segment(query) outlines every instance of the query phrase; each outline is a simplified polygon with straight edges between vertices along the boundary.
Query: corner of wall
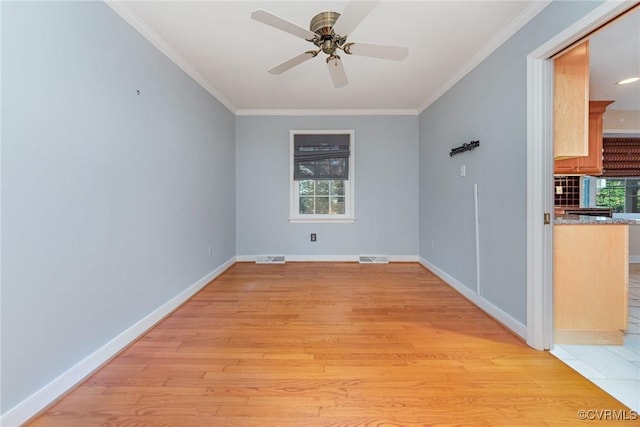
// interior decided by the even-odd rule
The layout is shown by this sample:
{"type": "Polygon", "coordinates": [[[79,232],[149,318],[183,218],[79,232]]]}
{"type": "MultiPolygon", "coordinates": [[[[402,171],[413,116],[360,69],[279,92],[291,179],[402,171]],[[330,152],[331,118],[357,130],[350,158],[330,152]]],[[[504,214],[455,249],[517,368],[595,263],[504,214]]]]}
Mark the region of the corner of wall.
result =
{"type": "Polygon", "coordinates": [[[229,268],[236,262],[236,257],[233,257],[207,274],[174,297],[153,311],[94,352],[17,405],[5,413],[0,415],[0,425],[8,427],[21,425],[41,412],[67,392],[96,371],[166,317],[229,268]]]}
{"type": "Polygon", "coordinates": [[[429,270],[491,317],[524,340],[526,340],[527,334],[527,327],[523,324],[481,296],[474,292],[468,287],[424,258],[420,257],[419,261],[422,266],[429,270]]]}

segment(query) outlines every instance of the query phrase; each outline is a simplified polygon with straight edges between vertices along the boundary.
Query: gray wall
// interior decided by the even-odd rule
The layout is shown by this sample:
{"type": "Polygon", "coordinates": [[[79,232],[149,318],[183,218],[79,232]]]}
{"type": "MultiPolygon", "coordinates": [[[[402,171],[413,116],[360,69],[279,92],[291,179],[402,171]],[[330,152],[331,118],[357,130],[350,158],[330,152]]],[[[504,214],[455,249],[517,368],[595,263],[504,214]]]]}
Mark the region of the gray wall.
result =
{"type": "Polygon", "coordinates": [[[418,116],[321,116],[317,117],[295,116],[238,116],[236,122],[237,182],[237,252],[239,256],[267,254],[301,255],[300,256],[378,254],[415,256],[417,252],[418,168],[417,152],[418,136],[418,116]],[[289,133],[291,129],[330,130],[355,129],[355,208],[356,222],[343,224],[289,223],[289,133]],[[317,243],[310,242],[309,235],[317,232],[317,243]]]}
{"type": "Polygon", "coordinates": [[[7,411],[211,271],[235,256],[235,117],[101,2],[2,3],[2,329],[2,412],[7,411]]]}
{"type": "Polygon", "coordinates": [[[525,325],[526,322],[526,55],[598,6],[600,2],[553,2],[501,47],[420,115],[420,184],[419,255],[474,291],[476,286],[475,232],[473,206],[473,187],[477,182],[479,190],[480,295],[525,325]],[[449,158],[450,149],[472,140],[480,140],[480,148],[449,158]],[[466,177],[460,177],[460,167],[466,165],[466,177]]]}

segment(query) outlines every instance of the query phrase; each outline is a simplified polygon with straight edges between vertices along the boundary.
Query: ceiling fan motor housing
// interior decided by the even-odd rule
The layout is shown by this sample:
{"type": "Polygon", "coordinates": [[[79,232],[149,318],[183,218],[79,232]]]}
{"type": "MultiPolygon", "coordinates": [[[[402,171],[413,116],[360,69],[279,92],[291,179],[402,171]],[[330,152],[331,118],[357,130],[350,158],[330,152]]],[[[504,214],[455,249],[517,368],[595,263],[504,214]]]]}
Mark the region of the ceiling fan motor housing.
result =
{"type": "Polygon", "coordinates": [[[333,55],[338,47],[340,47],[346,41],[346,37],[342,37],[334,33],[333,26],[340,16],[339,12],[328,11],[317,14],[310,20],[310,30],[319,36],[312,41],[315,45],[322,49],[323,52],[329,55],[333,55]]]}
{"type": "Polygon", "coordinates": [[[336,12],[328,11],[326,12],[322,12],[316,15],[311,19],[310,24],[310,31],[314,32],[320,36],[331,36],[333,26],[337,20],[340,16],[340,14],[336,12]]]}

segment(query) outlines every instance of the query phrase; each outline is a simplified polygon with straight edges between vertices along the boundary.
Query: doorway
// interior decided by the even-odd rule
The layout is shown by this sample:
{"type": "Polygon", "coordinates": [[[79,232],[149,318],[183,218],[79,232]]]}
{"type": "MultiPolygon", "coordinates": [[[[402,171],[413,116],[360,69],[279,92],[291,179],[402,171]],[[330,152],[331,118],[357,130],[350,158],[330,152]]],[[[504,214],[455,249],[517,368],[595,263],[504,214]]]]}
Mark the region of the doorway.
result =
{"type": "Polygon", "coordinates": [[[548,223],[546,214],[551,213],[554,206],[554,193],[552,176],[554,171],[553,158],[552,118],[553,112],[553,62],[549,58],[633,7],[637,4],[620,3],[612,4],[607,2],[530,54],[527,59],[527,130],[527,280],[527,342],[536,349],[553,349],[553,230],[552,221],[548,223]]]}

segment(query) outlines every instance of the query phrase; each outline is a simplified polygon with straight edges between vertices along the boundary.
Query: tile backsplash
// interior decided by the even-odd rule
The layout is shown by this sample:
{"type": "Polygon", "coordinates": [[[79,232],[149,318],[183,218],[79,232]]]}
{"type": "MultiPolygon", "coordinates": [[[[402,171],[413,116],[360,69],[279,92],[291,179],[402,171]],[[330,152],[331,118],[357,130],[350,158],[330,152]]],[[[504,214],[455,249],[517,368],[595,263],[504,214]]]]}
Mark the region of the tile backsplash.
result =
{"type": "Polygon", "coordinates": [[[555,192],[554,201],[555,206],[580,206],[580,176],[555,176],[555,192]]]}

